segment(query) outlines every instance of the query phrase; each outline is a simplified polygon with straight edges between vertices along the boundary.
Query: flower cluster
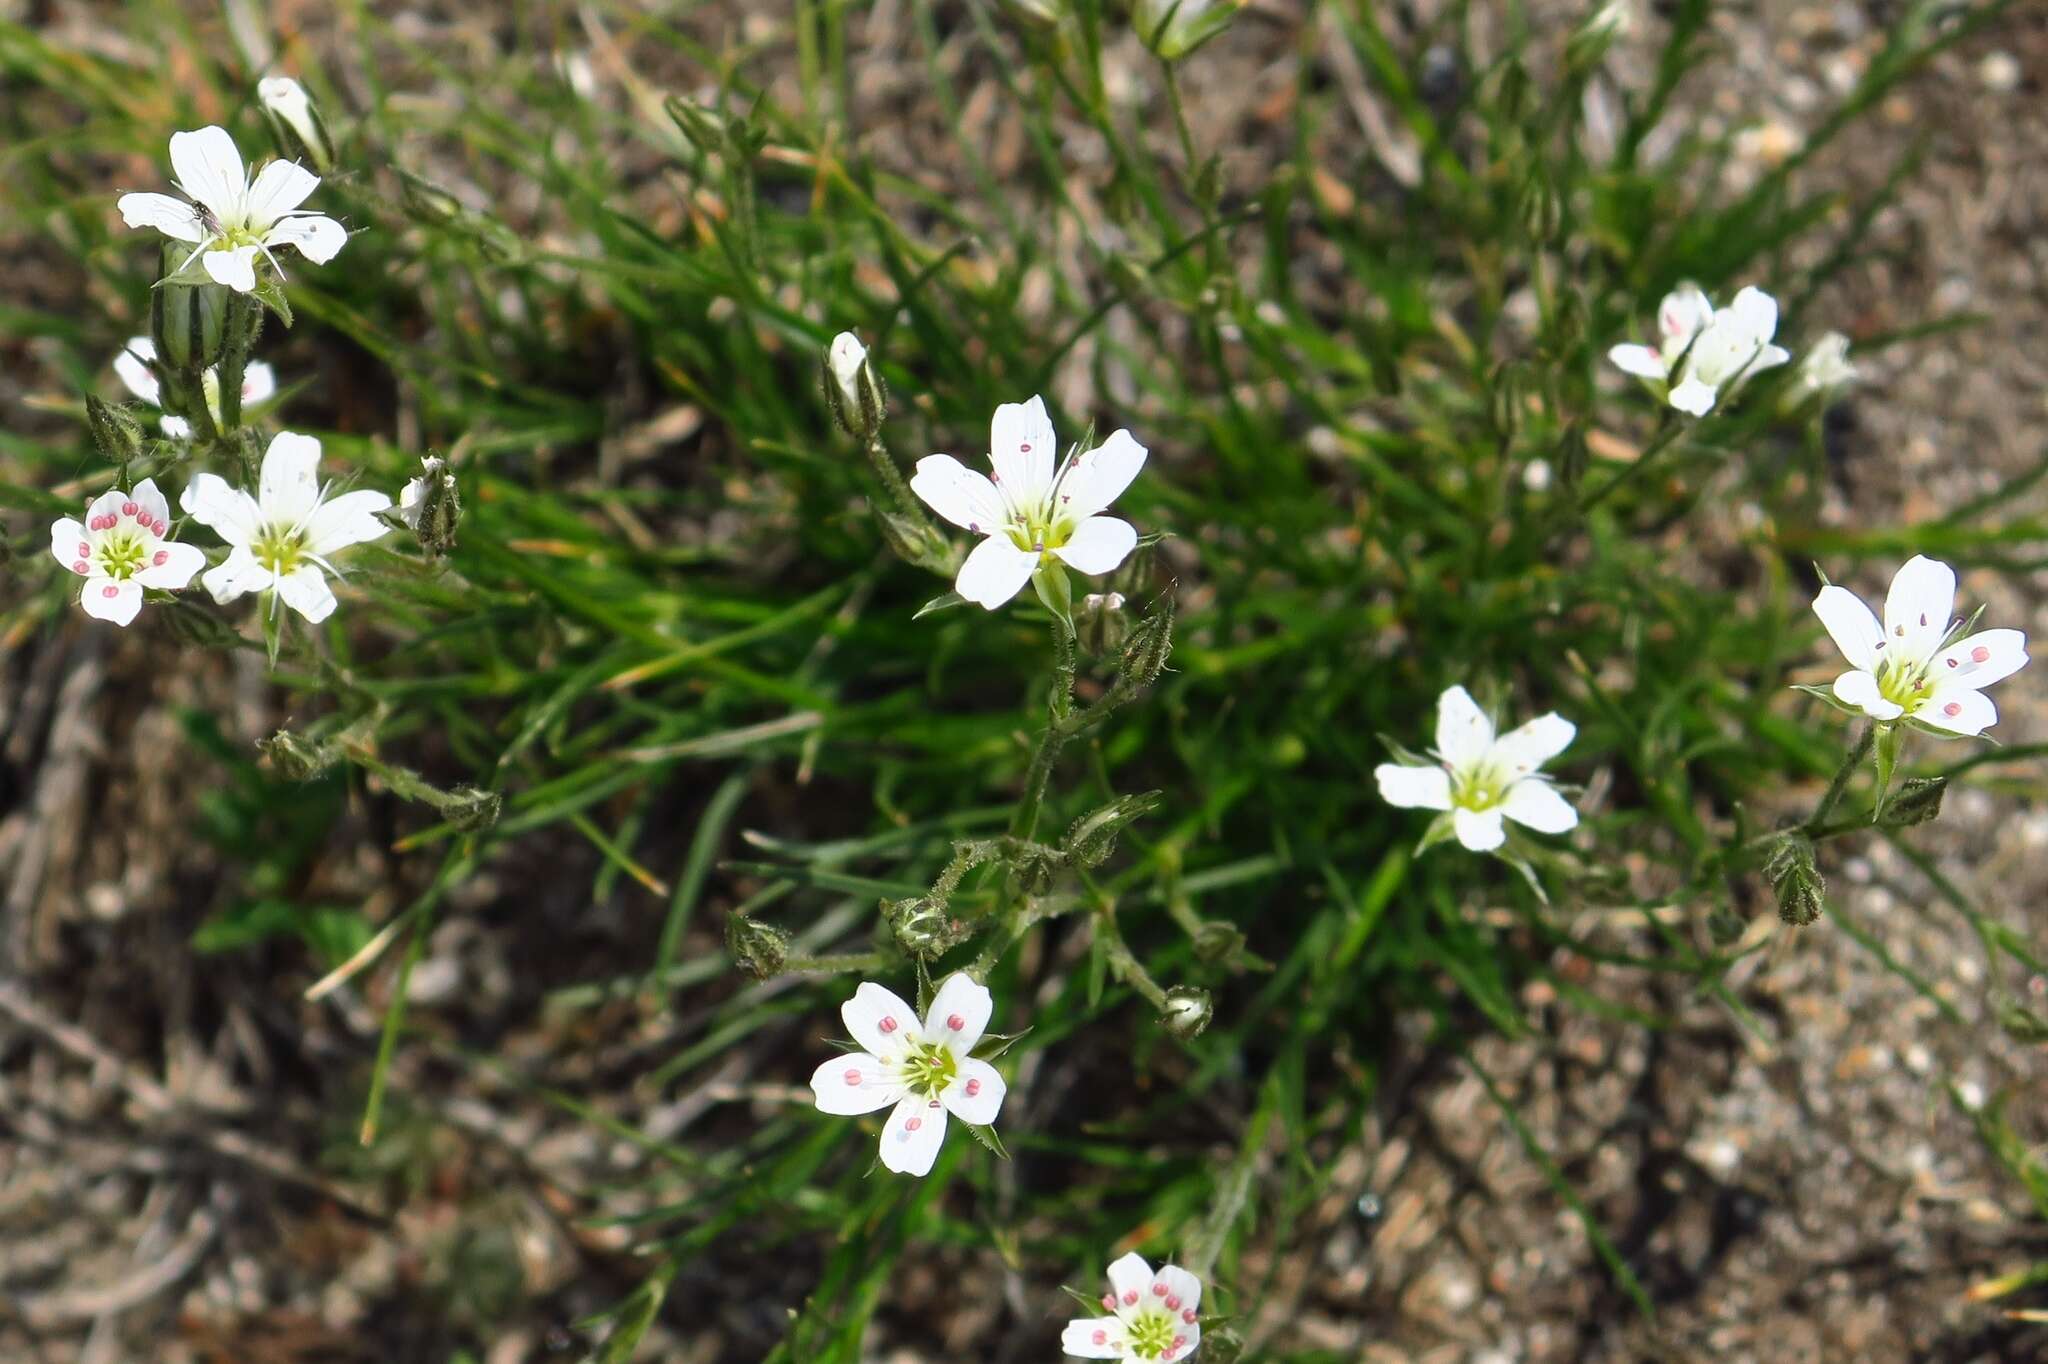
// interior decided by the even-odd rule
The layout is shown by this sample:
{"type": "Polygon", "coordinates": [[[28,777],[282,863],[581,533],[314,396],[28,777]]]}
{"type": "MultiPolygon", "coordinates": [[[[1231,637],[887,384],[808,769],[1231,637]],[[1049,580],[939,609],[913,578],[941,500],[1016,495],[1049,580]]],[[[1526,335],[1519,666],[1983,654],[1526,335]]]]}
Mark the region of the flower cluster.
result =
{"type": "Polygon", "coordinates": [[[1742,289],[1726,309],[1718,312],[1703,291],[1687,285],[1664,297],[1658,312],[1659,345],[1619,344],[1609,349],[1609,360],[1625,372],[1660,386],[1670,406],[1695,417],[1707,415],[1724,392],[1732,393],[1752,374],[1787,363],[1791,354],[1773,343],[1779,308],[1772,296],[1752,286],[1742,289]]]}

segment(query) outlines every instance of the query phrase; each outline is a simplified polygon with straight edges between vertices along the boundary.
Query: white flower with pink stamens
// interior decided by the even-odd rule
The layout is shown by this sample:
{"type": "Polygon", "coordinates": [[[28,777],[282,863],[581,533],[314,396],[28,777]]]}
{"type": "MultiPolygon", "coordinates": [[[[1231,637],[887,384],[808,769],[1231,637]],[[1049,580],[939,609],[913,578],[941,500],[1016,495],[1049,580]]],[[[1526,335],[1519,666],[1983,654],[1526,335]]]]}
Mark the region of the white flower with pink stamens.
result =
{"type": "Polygon", "coordinates": [[[990,991],[964,974],[956,973],[942,982],[922,1023],[910,1006],[886,987],[864,982],[840,1011],[849,1035],[864,1049],[820,1064],[810,1081],[819,1111],[839,1115],[862,1115],[893,1105],[880,1139],[880,1162],[891,1171],[921,1176],[930,1172],[945,1136],[948,1113],[978,1127],[994,1123],[1006,1092],[1005,1081],[993,1066],[969,1054],[984,1034],[994,1009],[990,991]]]}
{"type": "Polygon", "coordinates": [[[1917,555],[1897,571],[1886,599],[1883,625],[1859,596],[1832,583],[1822,588],[1812,605],[1830,636],[1853,667],[1836,678],[1831,693],[1842,705],[1887,725],[1904,719],[1946,734],[1977,736],[1997,722],[1997,709],[1982,689],[2020,670],[2029,661],[2025,634],[2015,629],[1992,629],[1956,638],[1963,625],[1952,619],[1956,582],[1952,567],[1917,555]]]}
{"type": "Polygon", "coordinates": [[[321,448],[317,438],[284,431],[273,438],[261,465],[257,496],[232,487],[217,475],[202,472],[184,491],[180,505],[187,514],[212,529],[232,547],[227,559],[206,573],[203,582],[218,603],[224,604],[250,592],[271,591],[313,624],[325,620],[337,606],[325,575],[339,576],[328,558],[342,549],[379,538],[391,528],[378,514],[392,507],[389,495],[362,489],[331,498],[317,479],[321,448]]]}
{"type": "Polygon", "coordinates": [[[935,454],[920,460],[910,483],[912,490],[946,520],[984,538],[961,565],[954,587],[961,597],[994,611],[1020,592],[1047,555],[1087,575],[1101,575],[1115,570],[1134,548],[1138,534],[1128,522],[1100,514],[1129,486],[1143,466],[1148,453],[1126,430],[1118,429],[1100,446],[1056,465],[1056,437],[1042,399],[1035,396],[1024,404],[1001,404],[992,421],[992,479],[965,467],[951,455],[935,454]]]}
{"type": "Polygon", "coordinates": [[[80,604],[88,615],[126,627],[140,612],[146,588],[173,591],[183,589],[206,562],[198,547],[169,541],[169,504],[149,478],[128,492],[112,488],[87,504],[85,522],[66,517],[55,521],[50,531],[53,557],[84,581],[80,604]]]}
{"type": "Polygon", "coordinates": [[[1615,345],[1608,353],[1610,361],[1625,372],[1666,386],[1665,397],[1672,407],[1698,417],[1711,411],[1723,389],[1732,391],[1754,373],[1787,363],[1791,354],[1773,343],[1779,308],[1772,296],[1752,286],[1742,289],[1726,309],[1716,312],[1704,292],[1689,284],[1666,296],[1658,309],[1659,347],[1634,344],[1615,345]]]}
{"type": "Polygon", "coordinates": [[[129,228],[150,227],[173,239],[193,245],[193,251],[175,273],[182,275],[195,258],[208,278],[246,294],[257,287],[256,260],[260,256],[282,275],[274,250],[289,245],[314,264],[330,261],[347,242],[347,230],[333,219],[298,207],[320,185],[319,177],[292,161],[271,161],[251,180],[231,135],[216,125],[193,132],[179,132],[170,138],[170,157],[178,187],[191,202],[156,193],[130,193],[120,197],[117,206],[129,228]]]}
{"type": "MultiPolygon", "coordinates": [[[[117,376],[136,398],[153,407],[162,407],[160,384],[150,366],[156,357],[155,346],[150,337],[133,337],[113,361],[117,376]]],[[[275,372],[266,362],[250,361],[245,365],[242,392],[243,411],[267,401],[278,391],[275,372]]],[[[204,398],[217,426],[222,422],[218,367],[209,367],[202,375],[204,398]]],[[[190,423],[184,418],[165,414],[159,419],[163,435],[175,439],[185,439],[191,435],[190,423]]]]}
{"type": "Polygon", "coordinates": [[[1202,1339],[1198,1313],[1203,1284],[1192,1272],[1168,1263],[1154,1273],[1147,1261],[1132,1251],[1107,1268],[1112,1291],[1100,1299],[1107,1316],[1070,1319],[1063,1333],[1062,1348],[1067,1354],[1085,1358],[1136,1361],[1184,1361],[1192,1357],[1202,1339]]]}
{"type": "Polygon", "coordinates": [[[1544,833],[1563,833],[1577,826],[1577,812],[1538,769],[1565,749],[1576,735],[1575,725],[1555,713],[1546,714],[1504,734],[1496,734],[1494,723],[1462,686],[1453,686],[1440,697],[1436,734],[1436,763],[1382,764],[1374,770],[1381,796],[1394,806],[1448,811],[1456,837],[1467,850],[1491,853],[1506,842],[1505,818],[1544,833]]]}

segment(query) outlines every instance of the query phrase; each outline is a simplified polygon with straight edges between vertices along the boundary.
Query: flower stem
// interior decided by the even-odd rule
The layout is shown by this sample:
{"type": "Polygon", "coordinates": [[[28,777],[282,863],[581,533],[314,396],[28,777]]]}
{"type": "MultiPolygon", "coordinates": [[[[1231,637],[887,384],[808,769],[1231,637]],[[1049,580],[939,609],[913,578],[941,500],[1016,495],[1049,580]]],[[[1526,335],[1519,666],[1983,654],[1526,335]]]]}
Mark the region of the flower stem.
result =
{"type": "MultiPolygon", "coordinates": [[[[229,290],[227,295],[223,328],[225,343],[219,368],[220,408],[220,426],[222,433],[231,433],[242,427],[241,409],[244,378],[256,331],[260,322],[260,306],[251,295],[229,290]]],[[[201,405],[206,405],[202,392],[201,405]]]]}
{"type": "Polygon", "coordinates": [[[1071,723],[1071,702],[1077,667],[1076,640],[1071,622],[1055,614],[1053,626],[1055,658],[1053,683],[1048,698],[1046,727],[1039,738],[1026,779],[1025,793],[1016,810],[1009,832],[1012,837],[1028,840],[1033,836],[1054,761],[1067,740],[1077,731],[1071,723]]]}
{"type": "Polygon", "coordinates": [[[1642,476],[1662,454],[1677,443],[1680,436],[1689,429],[1689,424],[1673,419],[1667,414],[1664,428],[1629,466],[1581,499],[1575,510],[1582,515],[1630,482],[1642,476]]]}
{"type": "Polygon", "coordinates": [[[920,500],[913,494],[889,450],[878,432],[867,437],[862,446],[878,476],[883,482],[899,513],[913,520],[920,528],[931,529],[932,524],[920,500]]]}
{"type": "Polygon", "coordinates": [[[1106,900],[1097,908],[1094,919],[1097,939],[1102,945],[1110,972],[1119,981],[1132,987],[1156,1009],[1163,1012],[1169,1007],[1167,993],[1152,977],[1127,946],[1116,922],[1113,901],[1106,900]]]}
{"type": "Polygon", "coordinates": [[[1811,837],[1821,829],[1843,797],[1855,771],[1871,752],[1877,737],[1877,726],[1875,722],[1866,722],[1813,813],[1801,828],[1811,837]]]}

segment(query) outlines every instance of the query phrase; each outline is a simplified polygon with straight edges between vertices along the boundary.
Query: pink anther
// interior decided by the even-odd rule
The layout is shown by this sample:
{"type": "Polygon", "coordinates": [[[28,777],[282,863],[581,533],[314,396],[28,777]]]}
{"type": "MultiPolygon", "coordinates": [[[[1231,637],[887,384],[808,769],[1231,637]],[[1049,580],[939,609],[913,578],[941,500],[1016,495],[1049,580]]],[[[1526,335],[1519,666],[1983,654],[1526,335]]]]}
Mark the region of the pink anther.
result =
{"type": "Polygon", "coordinates": [[[1107,1311],[1114,1311],[1116,1306],[1116,1300],[1113,1294],[1104,1294],[1101,1299],[1102,1307],[1107,1311]]]}
{"type": "Polygon", "coordinates": [[[103,597],[110,599],[117,597],[119,594],[119,587],[111,584],[103,588],[103,597]]]}
{"type": "Polygon", "coordinates": [[[131,500],[126,502],[122,506],[121,511],[121,515],[133,518],[137,515],[139,509],[138,504],[131,500]]]}
{"type": "Polygon", "coordinates": [[[1152,1294],[1156,1297],[1165,1297],[1168,1292],[1167,1286],[1162,1282],[1155,1282],[1152,1286],[1152,1294]]]}
{"type": "Polygon", "coordinates": [[[862,1072],[856,1068],[848,1068],[844,1073],[844,1081],[849,1086],[858,1086],[862,1081],[862,1072]]]}
{"type": "Polygon", "coordinates": [[[1122,1298],[1124,1305],[1129,1306],[1137,1304],[1139,1296],[1135,1290],[1129,1290],[1124,1293],[1122,1298]]]}
{"type": "Polygon", "coordinates": [[[82,558],[72,564],[73,571],[78,574],[85,575],[89,573],[90,570],[88,561],[82,558]]]}
{"type": "Polygon", "coordinates": [[[964,1089],[966,1094],[970,1097],[977,1096],[981,1089],[981,1081],[978,1079],[969,1079],[965,1084],[964,1089]]]}
{"type": "Polygon", "coordinates": [[[159,550],[153,555],[152,562],[154,566],[161,566],[165,564],[170,557],[167,550],[159,550]]]}
{"type": "Polygon", "coordinates": [[[905,1130],[909,1132],[914,1132],[918,1130],[922,1127],[922,1118],[918,1117],[912,1117],[905,1122],[905,1130]]]}
{"type": "Polygon", "coordinates": [[[1194,1308],[1189,1308],[1182,1313],[1182,1320],[1189,1325],[1195,1323],[1198,1317],[1198,1313],[1194,1308]]]}
{"type": "Polygon", "coordinates": [[[1988,647],[1980,645],[1973,648],[1971,655],[1973,661],[1980,665],[1990,660],[1991,652],[1988,647]]]}
{"type": "Polygon", "coordinates": [[[1169,1295],[1166,1300],[1166,1306],[1171,1311],[1179,1311],[1181,1307],[1182,1301],[1177,1295],[1169,1295]]]}
{"type": "Polygon", "coordinates": [[[895,1032],[899,1026],[896,1020],[892,1016],[883,1018],[878,1025],[881,1032],[887,1034],[895,1032]]]}
{"type": "Polygon", "coordinates": [[[1106,1330],[1098,1329],[1092,1333],[1092,1342],[1098,1346],[1106,1344],[1108,1338],[1106,1330]]]}
{"type": "Polygon", "coordinates": [[[1960,703],[1952,701],[1943,706],[1943,713],[1947,716],[1952,718],[1960,714],[1962,710],[1960,703]]]}
{"type": "Polygon", "coordinates": [[[947,1020],[947,1025],[950,1030],[957,1031],[964,1029],[965,1020],[963,1016],[956,1013],[949,1016],[947,1020]]]}

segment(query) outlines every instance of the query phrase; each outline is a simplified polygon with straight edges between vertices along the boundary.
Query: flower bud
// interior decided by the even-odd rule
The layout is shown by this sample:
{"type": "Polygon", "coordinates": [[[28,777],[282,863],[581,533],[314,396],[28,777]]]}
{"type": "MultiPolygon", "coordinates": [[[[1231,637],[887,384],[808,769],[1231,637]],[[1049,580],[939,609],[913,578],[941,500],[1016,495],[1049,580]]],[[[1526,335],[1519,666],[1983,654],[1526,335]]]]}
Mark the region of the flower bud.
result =
{"type": "Polygon", "coordinates": [[[332,172],[336,160],[332,138],[317,108],[299,81],[281,76],[260,80],[257,89],[260,103],[281,151],[285,157],[302,161],[317,174],[324,176],[332,172]]]}
{"type": "Polygon", "coordinates": [[[278,773],[288,780],[303,782],[316,777],[333,765],[335,757],[329,746],[311,743],[287,730],[280,729],[271,736],[257,741],[257,746],[278,773]]]}
{"type": "Polygon", "coordinates": [[[181,641],[196,647],[227,650],[241,647],[245,642],[240,633],[220,617],[191,601],[175,597],[164,604],[168,611],[164,618],[173,634],[181,641]]]}
{"type": "Polygon", "coordinates": [[[124,468],[140,455],[143,433],[139,423],[126,407],[108,403],[90,393],[85,397],[88,427],[103,457],[118,468],[124,468]]]}
{"type": "Polygon", "coordinates": [[[1133,19],[1141,40],[1165,61],[1179,60],[1222,32],[1249,0],[1135,0],[1133,19]]]}
{"type": "Polygon", "coordinates": [[[878,432],[886,415],[887,390],[869,362],[866,348],[852,332],[841,332],[831,344],[826,355],[826,384],[828,403],[836,420],[852,435],[864,440],[878,432]]]}
{"type": "Polygon", "coordinates": [[[1074,867],[1089,868],[1098,866],[1113,853],[1120,833],[1131,823],[1156,809],[1160,801],[1160,793],[1155,791],[1132,796],[1120,797],[1077,819],[1068,832],[1062,844],[1062,854],[1074,867]]]}
{"type": "Polygon", "coordinates": [[[1011,13],[1023,19],[1046,26],[1056,25],[1066,18],[1071,6],[1071,0],[1003,0],[1004,7],[1011,13]]]}
{"type": "Polygon", "coordinates": [[[1880,823],[1882,827],[1894,829],[1909,827],[1932,821],[1939,816],[1948,782],[1947,778],[1909,778],[1902,782],[1897,791],[1886,804],[1880,823]]]}
{"type": "Polygon", "coordinates": [[[1707,917],[1706,926],[1711,939],[1718,947],[1728,947],[1740,940],[1746,930],[1747,925],[1743,918],[1724,904],[1715,908],[1707,917]]]}
{"type": "Polygon", "coordinates": [[[765,979],[780,972],[788,956],[790,942],[787,934],[748,916],[735,913],[727,917],[725,940],[728,953],[736,963],[758,979],[765,979]]]}
{"type": "Polygon", "coordinates": [[[1607,0],[1590,13],[1572,33],[1567,41],[1566,54],[1568,67],[1575,72],[1588,72],[1601,61],[1616,40],[1630,32],[1633,22],[1628,0],[1607,0]]]}
{"type": "Polygon", "coordinates": [[[1200,1344],[1202,1364],[1234,1364],[1242,1357],[1245,1347],[1242,1338],[1229,1326],[1206,1329],[1200,1344]]]}
{"type": "Polygon", "coordinates": [[[423,475],[409,481],[402,491],[396,514],[413,532],[423,552],[431,558],[443,557],[454,548],[462,510],[455,476],[439,456],[427,456],[422,459],[423,475]]]}
{"type": "Polygon", "coordinates": [[[1789,412],[1816,398],[1823,403],[1829,402],[1859,378],[1859,371],[1848,359],[1849,339],[1839,332],[1828,332],[1817,340],[1801,360],[1797,373],[1797,382],[1787,389],[1781,401],[1781,410],[1789,412]]]}
{"type": "Polygon", "coordinates": [[[1772,887],[1782,922],[1797,927],[1810,925],[1824,913],[1826,882],[1817,867],[1813,844],[1806,836],[1797,832],[1789,832],[1779,837],[1765,863],[1764,872],[1772,887]]]}
{"type": "Polygon", "coordinates": [[[1198,959],[1206,963],[1216,964],[1231,960],[1243,950],[1246,942],[1245,935],[1233,925],[1219,920],[1204,921],[1193,936],[1193,948],[1198,959]]]}
{"type": "Polygon", "coordinates": [[[1494,433],[1504,446],[1513,439],[1519,428],[1523,413],[1527,375],[1525,366],[1515,363],[1501,365],[1494,375],[1490,394],[1489,415],[1494,433]]]}
{"type": "Polygon", "coordinates": [[[1540,175],[1531,175],[1524,184],[1518,197],[1517,210],[1523,229],[1530,241],[1540,246],[1551,244],[1557,237],[1563,225],[1563,202],[1557,190],[1540,175]]]}
{"type": "Polygon", "coordinates": [[[884,918],[905,950],[917,956],[928,958],[935,957],[966,940],[971,934],[964,924],[951,917],[947,903],[938,896],[918,896],[883,902],[880,907],[884,918]]]}
{"type": "Polygon", "coordinates": [[[466,785],[449,792],[438,804],[441,814],[459,833],[472,834],[487,831],[497,823],[502,807],[502,797],[500,793],[466,785]]]}
{"type": "Polygon", "coordinates": [[[1200,1035],[1207,1027],[1213,1015],[1213,1002],[1208,992],[1195,987],[1177,986],[1167,991],[1164,1012],[1160,1021],[1170,1033],[1181,1040],[1188,1041],[1200,1035]]]}
{"type": "Polygon", "coordinates": [[[1589,467],[1590,453],[1585,424],[1582,418],[1571,423],[1562,434],[1557,453],[1556,472],[1558,482],[1565,490],[1575,490],[1582,481],[1589,467]]]}
{"type": "Polygon", "coordinates": [[[445,226],[463,217],[465,210],[460,200],[450,192],[400,167],[398,171],[402,203],[413,220],[429,226],[445,226]]]}
{"type": "Polygon", "coordinates": [[[2016,1041],[2030,1045],[2048,1042],[2048,1020],[2010,996],[1995,1000],[1994,1011],[1999,1027],[2016,1041]]]}
{"type": "Polygon", "coordinates": [[[1172,651],[1175,601],[1169,592],[1153,611],[1132,627],[1121,656],[1119,686],[1134,689],[1150,686],[1165,668],[1172,651]]]}
{"type": "MultiPolygon", "coordinates": [[[[199,373],[218,364],[224,351],[228,290],[222,285],[173,283],[168,277],[151,291],[150,332],[158,362],[172,372],[191,375],[190,386],[197,392],[199,373]]],[[[164,267],[167,276],[178,264],[167,256],[164,267]]]]}
{"type": "Polygon", "coordinates": [[[1125,601],[1121,593],[1091,593],[1084,597],[1074,619],[1079,645],[1089,654],[1099,656],[1106,655],[1118,649],[1128,632],[1128,620],[1122,609],[1125,601]]]}

